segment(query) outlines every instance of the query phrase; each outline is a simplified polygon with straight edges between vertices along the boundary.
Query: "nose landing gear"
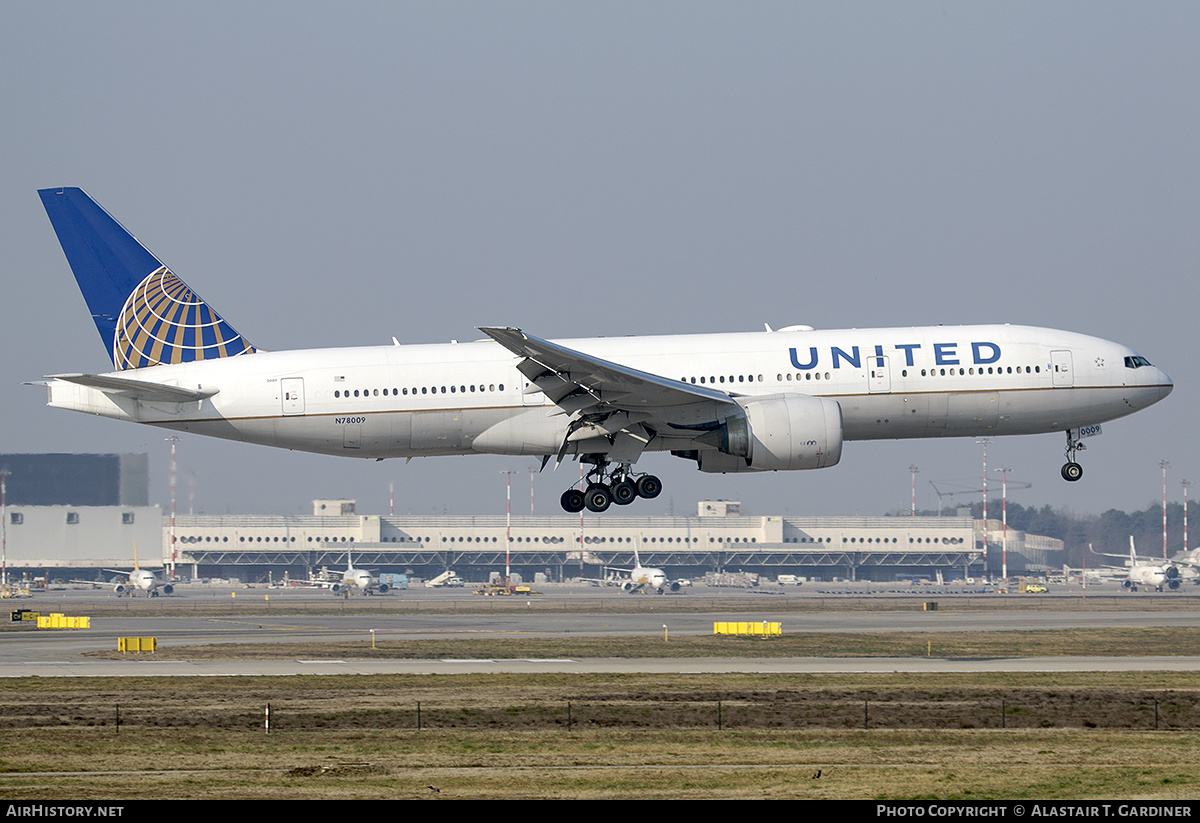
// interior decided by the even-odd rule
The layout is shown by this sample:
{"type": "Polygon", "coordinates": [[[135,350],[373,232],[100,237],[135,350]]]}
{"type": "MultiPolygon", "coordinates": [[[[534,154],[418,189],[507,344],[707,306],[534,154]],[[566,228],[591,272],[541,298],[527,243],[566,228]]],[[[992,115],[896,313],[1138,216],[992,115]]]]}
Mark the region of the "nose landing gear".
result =
{"type": "Polygon", "coordinates": [[[1070,482],[1078,481],[1083,475],[1083,468],[1075,460],[1075,454],[1079,451],[1086,450],[1086,445],[1079,440],[1072,437],[1072,430],[1067,430],[1066,434],[1067,438],[1067,445],[1066,449],[1067,463],[1061,468],[1061,474],[1064,479],[1070,482]]]}

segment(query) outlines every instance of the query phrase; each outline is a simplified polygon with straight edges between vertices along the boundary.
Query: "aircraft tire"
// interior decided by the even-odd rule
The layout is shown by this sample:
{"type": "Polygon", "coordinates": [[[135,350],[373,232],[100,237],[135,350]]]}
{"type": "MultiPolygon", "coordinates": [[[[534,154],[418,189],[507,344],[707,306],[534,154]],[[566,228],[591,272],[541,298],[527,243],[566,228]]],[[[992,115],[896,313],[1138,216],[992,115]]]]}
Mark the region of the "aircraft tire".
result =
{"type": "Polygon", "coordinates": [[[613,485],[611,490],[612,496],[612,502],[618,505],[627,505],[633,502],[638,496],[637,488],[632,482],[625,480],[613,485]]]}
{"type": "Polygon", "coordinates": [[[637,480],[636,486],[638,495],[645,499],[652,499],[657,497],[662,491],[662,483],[656,476],[650,475],[644,475],[637,480]]]}
{"type": "Polygon", "coordinates": [[[594,484],[588,488],[584,495],[585,499],[585,505],[588,510],[595,513],[602,513],[608,509],[612,502],[612,494],[608,488],[601,484],[594,484]]]}
{"type": "Polygon", "coordinates": [[[1063,478],[1070,482],[1078,481],[1083,475],[1083,469],[1081,465],[1075,462],[1071,461],[1063,465],[1061,472],[1063,478]]]}
{"type": "Polygon", "coordinates": [[[577,513],[583,510],[585,503],[584,493],[576,489],[569,489],[560,497],[560,504],[564,511],[571,513],[577,513]]]}

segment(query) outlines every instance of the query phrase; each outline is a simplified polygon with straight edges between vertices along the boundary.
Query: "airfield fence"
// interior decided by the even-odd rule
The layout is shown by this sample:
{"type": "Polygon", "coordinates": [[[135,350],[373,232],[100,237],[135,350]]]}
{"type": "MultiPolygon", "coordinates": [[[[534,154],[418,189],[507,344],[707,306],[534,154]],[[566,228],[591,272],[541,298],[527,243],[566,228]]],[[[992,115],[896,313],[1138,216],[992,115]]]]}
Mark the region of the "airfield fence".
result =
{"type": "MultiPolygon", "coordinates": [[[[456,706],[441,704],[379,707],[348,704],[333,708],[289,707],[287,700],[271,702],[271,732],[370,729],[411,729],[432,732],[454,729],[689,729],[869,729],[873,730],[1078,728],[1175,731],[1200,729],[1200,695],[1187,692],[1148,693],[1131,698],[1125,691],[1118,700],[1103,690],[1040,690],[1036,693],[977,697],[959,693],[889,695],[873,698],[847,696],[810,698],[790,691],[764,695],[759,699],[682,699],[594,700],[523,704],[456,706]]],[[[120,706],[94,701],[68,708],[56,703],[0,700],[0,729],[73,727],[253,729],[263,727],[264,705],[171,712],[122,711],[120,706]]]]}

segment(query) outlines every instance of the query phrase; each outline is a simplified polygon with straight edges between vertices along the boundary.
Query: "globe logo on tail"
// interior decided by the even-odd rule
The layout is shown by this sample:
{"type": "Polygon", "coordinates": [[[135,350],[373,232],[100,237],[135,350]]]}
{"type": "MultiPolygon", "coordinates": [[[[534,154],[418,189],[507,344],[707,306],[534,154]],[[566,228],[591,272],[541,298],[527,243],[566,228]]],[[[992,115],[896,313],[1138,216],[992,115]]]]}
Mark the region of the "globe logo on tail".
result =
{"type": "Polygon", "coordinates": [[[255,348],[231,327],[179,278],[164,266],[151,273],[128,296],[117,320],[112,359],[118,369],[134,369],[166,363],[173,364],[221,358],[256,352],[255,348]]]}

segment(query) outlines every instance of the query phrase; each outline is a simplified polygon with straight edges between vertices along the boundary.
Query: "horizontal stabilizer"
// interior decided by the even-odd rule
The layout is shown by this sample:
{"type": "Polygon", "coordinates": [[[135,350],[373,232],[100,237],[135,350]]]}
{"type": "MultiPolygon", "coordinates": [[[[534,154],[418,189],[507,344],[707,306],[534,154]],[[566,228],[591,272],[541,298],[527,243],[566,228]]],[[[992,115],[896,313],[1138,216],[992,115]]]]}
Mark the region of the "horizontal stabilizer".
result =
{"type": "Polygon", "coordinates": [[[48,376],[52,379],[73,383],[97,389],[108,394],[116,394],[138,400],[150,402],[194,402],[203,400],[218,394],[219,388],[201,388],[191,389],[170,385],[130,379],[108,375],[61,374],[48,376]]]}

